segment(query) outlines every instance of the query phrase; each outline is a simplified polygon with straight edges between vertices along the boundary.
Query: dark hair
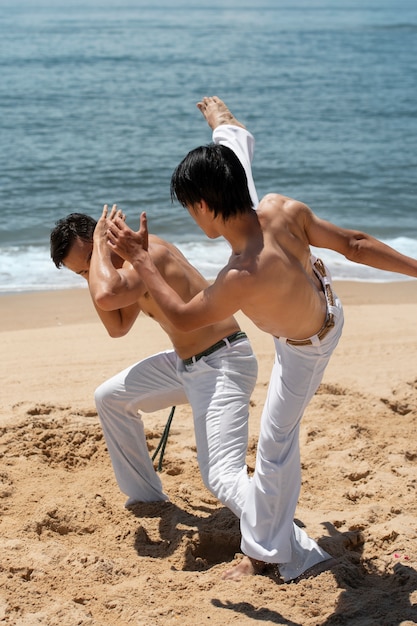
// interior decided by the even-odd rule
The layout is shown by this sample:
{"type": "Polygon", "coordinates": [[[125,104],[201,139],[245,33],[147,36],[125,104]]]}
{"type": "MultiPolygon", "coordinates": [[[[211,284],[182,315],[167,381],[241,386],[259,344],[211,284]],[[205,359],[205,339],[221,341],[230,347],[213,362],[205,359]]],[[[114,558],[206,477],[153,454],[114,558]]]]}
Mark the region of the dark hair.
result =
{"type": "Polygon", "coordinates": [[[184,207],[191,206],[203,199],[215,216],[220,214],[225,221],[231,217],[248,212],[253,209],[245,171],[239,159],[231,149],[220,144],[210,144],[190,151],[177,167],[174,172],[171,179],[171,200],[177,199],[184,207]]]}
{"type": "Polygon", "coordinates": [[[87,215],[79,213],[71,213],[68,216],[57,221],[55,226],[50,235],[50,247],[51,257],[57,268],[61,267],[72,246],[77,238],[87,242],[93,242],[93,234],[97,223],[95,219],[87,215]]]}

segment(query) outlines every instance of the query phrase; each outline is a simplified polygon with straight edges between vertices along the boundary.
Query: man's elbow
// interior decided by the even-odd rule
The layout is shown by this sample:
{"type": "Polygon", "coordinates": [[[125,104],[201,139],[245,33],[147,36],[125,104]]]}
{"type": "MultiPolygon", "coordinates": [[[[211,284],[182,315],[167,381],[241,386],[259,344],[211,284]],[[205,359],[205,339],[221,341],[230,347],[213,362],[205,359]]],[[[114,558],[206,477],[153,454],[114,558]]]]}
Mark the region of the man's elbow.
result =
{"type": "Polygon", "coordinates": [[[127,334],[129,329],[126,329],[121,327],[119,328],[107,328],[108,335],[112,338],[120,338],[126,335],[127,334]]]}
{"type": "Polygon", "coordinates": [[[115,304],[114,298],[114,294],[110,292],[106,291],[101,291],[94,294],[94,301],[97,307],[104,311],[112,311],[118,308],[115,304]]]}

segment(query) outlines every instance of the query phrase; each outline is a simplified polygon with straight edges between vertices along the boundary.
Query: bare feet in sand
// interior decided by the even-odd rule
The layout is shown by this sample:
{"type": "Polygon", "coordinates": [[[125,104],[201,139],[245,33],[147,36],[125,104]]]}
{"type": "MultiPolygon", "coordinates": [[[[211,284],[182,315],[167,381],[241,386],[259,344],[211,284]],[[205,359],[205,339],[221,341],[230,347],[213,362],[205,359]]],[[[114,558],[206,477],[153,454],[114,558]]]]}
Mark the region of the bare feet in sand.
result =
{"type": "Polygon", "coordinates": [[[266,567],[267,563],[244,556],[242,560],[238,564],[232,568],[228,570],[222,575],[222,579],[227,580],[225,579],[238,581],[242,579],[243,577],[262,573],[266,567]]]}
{"type": "Polygon", "coordinates": [[[238,126],[243,128],[247,128],[237,120],[232,114],[224,102],[216,96],[211,97],[204,97],[201,102],[197,102],[197,106],[205,118],[212,131],[219,126],[225,124],[238,126]]]}
{"type": "MultiPolygon", "coordinates": [[[[252,559],[246,556],[244,556],[242,560],[235,566],[222,574],[222,580],[231,580],[240,581],[243,577],[263,573],[269,564],[262,561],[252,559]]],[[[336,559],[330,558],[311,567],[294,579],[285,582],[290,583],[294,583],[317,576],[323,572],[330,570],[338,563],[336,559]]]]}

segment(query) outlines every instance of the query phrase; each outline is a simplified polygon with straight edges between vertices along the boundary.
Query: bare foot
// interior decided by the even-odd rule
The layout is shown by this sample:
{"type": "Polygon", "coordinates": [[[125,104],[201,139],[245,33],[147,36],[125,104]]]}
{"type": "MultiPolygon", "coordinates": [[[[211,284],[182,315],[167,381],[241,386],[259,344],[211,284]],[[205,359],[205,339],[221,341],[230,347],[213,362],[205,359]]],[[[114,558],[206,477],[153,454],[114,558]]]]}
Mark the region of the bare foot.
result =
{"type": "Polygon", "coordinates": [[[239,122],[232,114],[224,102],[216,96],[211,97],[204,97],[201,102],[197,102],[197,106],[205,118],[208,124],[212,130],[223,124],[233,125],[245,128],[247,128],[239,122]]]}
{"type": "Polygon", "coordinates": [[[233,580],[238,581],[242,579],[243,577],[262,573],[267,565],[267,563],[244,556],[243,558],[237,565],[223,573],[222,579],[226,580],[233,580]]]}

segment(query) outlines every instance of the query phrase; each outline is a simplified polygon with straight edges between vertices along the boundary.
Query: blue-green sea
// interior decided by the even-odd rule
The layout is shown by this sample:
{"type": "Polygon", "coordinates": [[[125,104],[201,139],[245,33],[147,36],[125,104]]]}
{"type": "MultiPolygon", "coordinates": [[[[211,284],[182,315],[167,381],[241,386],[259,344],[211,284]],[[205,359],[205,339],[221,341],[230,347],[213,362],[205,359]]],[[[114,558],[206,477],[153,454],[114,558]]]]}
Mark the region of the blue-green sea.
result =
{"type": "MultiPolygon", "coordinates": [[[[98,217],[104,203],[116,203],[123,209],[131,226],[137,226],[139,213],[146,208],[151,231],[175,243],[208,278],[214,277],[229,255],[225,242],[208,240],[181,206],[170,203],[169,188],[171,172],[188,150],[212,139],[208,128],[195,103],[204,95],[219,95],[255,136],[256,146],[253,170],[259,196],[274,190],[304,201],[320,216],[347,227],[365,230],[412,256],[417,257],[417,3],[413,0],[262,0],[258,3],[232,0],[201,3],[196,0],[124,0],[120,1],[3,0],[0,7],[0,293],[83,286],[83,280],[53,266],[49,256],[49,234],[57,219],[77,210],[98,217]]],[[[336,279],[384,281],[403,278],[351,264],[340,256],[322,253],[336,279]]]]}

